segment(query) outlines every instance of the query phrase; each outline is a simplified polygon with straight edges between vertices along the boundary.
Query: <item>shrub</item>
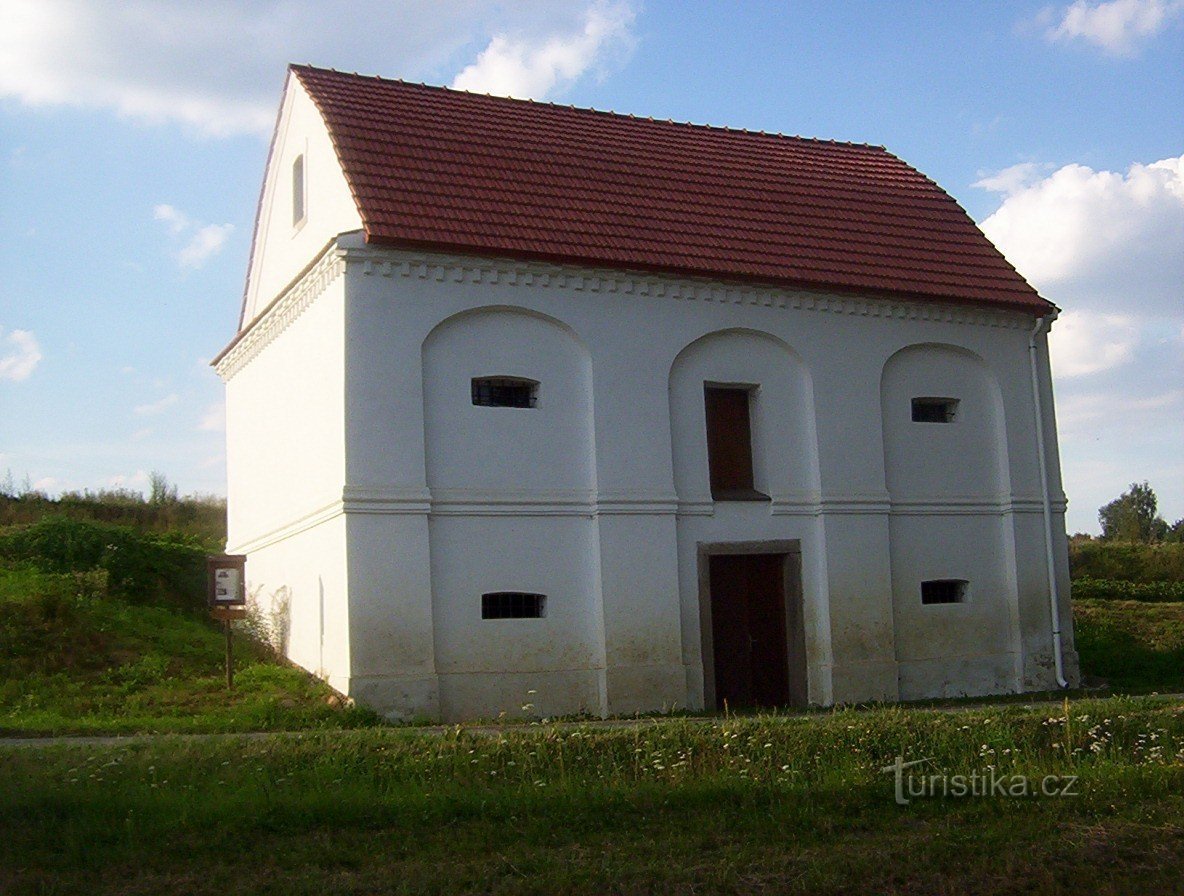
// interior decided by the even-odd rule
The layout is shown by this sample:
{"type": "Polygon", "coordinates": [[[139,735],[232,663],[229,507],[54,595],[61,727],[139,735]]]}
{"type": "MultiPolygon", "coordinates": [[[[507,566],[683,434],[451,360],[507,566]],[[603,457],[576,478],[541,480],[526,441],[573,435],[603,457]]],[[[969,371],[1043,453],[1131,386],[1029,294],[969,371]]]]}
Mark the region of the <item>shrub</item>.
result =
{"type": "Polygon", "coordinates": [[[57,517],[50,517],[25,527],[12,529],[0,535],[0,559],[26,563],[45,573],[64,574],[84,574],[100,569],[106,576],[106,588],[113,595],[138,604],[154,604],[192,610],[203,608],[205,597],[205,551],[190,536],[141,534],[128,527],[57,517]]]}
{"type": "Polygon", "coordinates": [[[1144,583],[1157,582],[1184,582],[1184,544],[1162,544],[1154,545],[1080,540],[1070,543],[1069,555],[1071,574],[1075,583],[1084,578],[1144,583]]]}

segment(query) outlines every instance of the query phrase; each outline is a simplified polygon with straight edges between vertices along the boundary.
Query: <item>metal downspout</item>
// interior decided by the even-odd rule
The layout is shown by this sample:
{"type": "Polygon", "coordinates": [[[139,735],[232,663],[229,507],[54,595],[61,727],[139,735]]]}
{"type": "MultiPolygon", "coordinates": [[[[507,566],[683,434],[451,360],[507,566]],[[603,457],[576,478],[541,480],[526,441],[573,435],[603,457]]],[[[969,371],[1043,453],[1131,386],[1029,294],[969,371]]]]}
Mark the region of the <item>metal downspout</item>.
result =
{"type": "Polygon", "coordinates": [[[1045,450],[1044,426],[1037,358],[1037,339],[1046,332],[1058,315],[1055,310],[1039,319],[1029,338],[1029,353],[1036,424],[1036,432],[1044,526],[1045,548],[1049,586],[1049,609],[1051,617],[1054,666],[1057,685],[1064,690],[1069,684],[1064,675],[1063,651],[1061,634],[1059,604],[1059,590],[1053,544],[1051,499],[1049,492],[1047,461],[1045,450]]]}

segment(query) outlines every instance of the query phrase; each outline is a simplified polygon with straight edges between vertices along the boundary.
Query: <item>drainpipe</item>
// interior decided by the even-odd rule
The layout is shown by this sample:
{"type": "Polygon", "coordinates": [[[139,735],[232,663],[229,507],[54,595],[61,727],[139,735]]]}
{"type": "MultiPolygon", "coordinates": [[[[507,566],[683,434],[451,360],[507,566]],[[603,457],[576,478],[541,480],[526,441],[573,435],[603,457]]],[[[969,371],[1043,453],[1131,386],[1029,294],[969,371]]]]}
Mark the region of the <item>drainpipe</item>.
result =
{"type": "Polygon", "coordinates": [[[1059,607],[1059,593],[1053,542],[1051,500],[1049,490],[1044,434],[1044,427],[1037,356],[1037,341],[1042,334],[1047,333],[1053,321],[1057,319],[1059,313],[1055,310],[1039,319],[1029,337],[1029,353],[1036,424],[1036,432],[1044,526],[1046,559],[1049,584],[1049,606],[1052,628],[1052,639],[1055,675],[1058,686],[1063,689],[1069,688],[1069,684],[1064,675],[1064,669],[1059,607]]]}

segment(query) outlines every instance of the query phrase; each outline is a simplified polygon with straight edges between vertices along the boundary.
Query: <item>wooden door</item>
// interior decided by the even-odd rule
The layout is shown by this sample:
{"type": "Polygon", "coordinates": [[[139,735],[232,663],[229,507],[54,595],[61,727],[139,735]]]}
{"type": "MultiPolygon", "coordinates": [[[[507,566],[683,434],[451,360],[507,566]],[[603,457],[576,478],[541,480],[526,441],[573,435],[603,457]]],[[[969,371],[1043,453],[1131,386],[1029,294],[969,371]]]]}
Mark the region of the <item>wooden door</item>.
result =
{"type": "Polygon", "coordinates": [[[729,708],[782,706],[791,702],[786,625],[785,576],[786,556],[782,554],[718,554],[709,557],[710,596],[716,708],[729,708]]]}

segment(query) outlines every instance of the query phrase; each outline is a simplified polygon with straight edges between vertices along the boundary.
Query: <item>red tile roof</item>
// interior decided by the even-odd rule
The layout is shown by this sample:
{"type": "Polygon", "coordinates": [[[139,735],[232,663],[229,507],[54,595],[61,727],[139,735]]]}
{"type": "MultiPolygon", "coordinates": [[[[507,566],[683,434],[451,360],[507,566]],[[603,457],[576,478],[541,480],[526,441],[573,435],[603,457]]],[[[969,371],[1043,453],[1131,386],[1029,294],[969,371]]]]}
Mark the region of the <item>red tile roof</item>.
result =
{"type": "Polygon", "coordinates": [[[1015,271],[957,203],[935,183],[881,147],[731,130],[496,97],[302,66],[292,67],[324,118],[360,213],[368,242],[646,270],[1011,308],[1043,315],[1052,307],[1015,271]]]}

